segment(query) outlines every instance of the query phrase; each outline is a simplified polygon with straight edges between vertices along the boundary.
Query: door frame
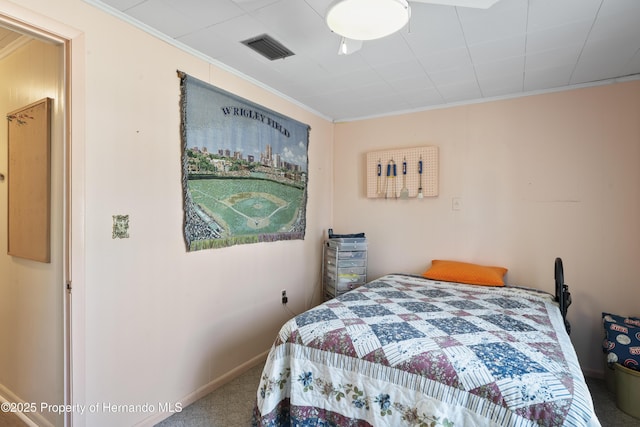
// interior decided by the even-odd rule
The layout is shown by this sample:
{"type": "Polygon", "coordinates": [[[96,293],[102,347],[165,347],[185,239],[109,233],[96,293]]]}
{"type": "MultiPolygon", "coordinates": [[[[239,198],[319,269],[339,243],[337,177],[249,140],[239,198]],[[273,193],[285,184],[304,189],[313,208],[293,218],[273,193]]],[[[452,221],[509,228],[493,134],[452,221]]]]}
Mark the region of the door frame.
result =
{"type": "MultiPolygon", "coordinates": [[[[63,333],[64,341],[63,349],[64,405],[85,405],[85,269],[85,223],[84,216],[85,164],[84,160],[85,148],[85,100],[85,65],[84,60],[85,50],[84,33],[45,16],[4,0],[0,0],[0,23],[19,31],[63,45],[63,73],[65,98],[63,106],[64,131],[63,178],[64,182],[63,221],[64,250],[63,261],[63,282],[60,291],[64,293],[63,315],[64,323],[63,333]]],[[[82,426],[86,424],[84,415],[77,411],[65,412],[64,426],[82,426]]]]}

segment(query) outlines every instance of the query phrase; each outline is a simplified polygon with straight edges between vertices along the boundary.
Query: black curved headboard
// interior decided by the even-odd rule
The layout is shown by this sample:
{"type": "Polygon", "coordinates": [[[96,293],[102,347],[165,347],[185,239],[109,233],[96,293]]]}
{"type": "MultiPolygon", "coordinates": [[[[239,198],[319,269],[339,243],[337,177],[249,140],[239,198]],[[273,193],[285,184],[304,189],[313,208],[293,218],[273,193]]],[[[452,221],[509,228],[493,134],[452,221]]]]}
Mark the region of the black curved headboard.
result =
{"type": "Polygon", "coordinates": [[[564,284],[564,275],[562,259],[558,257],[555,260],[555,267],[554,271],[555,281],[555,300],[559,303],[559,307],[562,315],[567,333],[570,334],[571,330],[570,324],[566,317],[569,305],[571,304],[571,295],[568,289],[568,285],[564,284]]]}

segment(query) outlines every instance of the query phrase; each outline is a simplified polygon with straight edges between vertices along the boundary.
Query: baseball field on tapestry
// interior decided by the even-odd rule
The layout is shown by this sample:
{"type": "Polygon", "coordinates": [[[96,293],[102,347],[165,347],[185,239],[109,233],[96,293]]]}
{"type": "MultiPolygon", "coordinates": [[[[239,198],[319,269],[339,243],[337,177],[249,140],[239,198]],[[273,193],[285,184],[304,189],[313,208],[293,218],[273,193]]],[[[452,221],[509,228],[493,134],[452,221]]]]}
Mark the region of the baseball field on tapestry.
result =
{"type": "Polygon", "coordinates": [[[188,185],[192,200],[199,208],[219,226],[221,237],[251,235],[258,233],[275,233],[288,231],[296,220],[298,215],[298,208],[301,204],[304,189],[266,179],[252,178],[210,178],[189,180],[188,185]]]}

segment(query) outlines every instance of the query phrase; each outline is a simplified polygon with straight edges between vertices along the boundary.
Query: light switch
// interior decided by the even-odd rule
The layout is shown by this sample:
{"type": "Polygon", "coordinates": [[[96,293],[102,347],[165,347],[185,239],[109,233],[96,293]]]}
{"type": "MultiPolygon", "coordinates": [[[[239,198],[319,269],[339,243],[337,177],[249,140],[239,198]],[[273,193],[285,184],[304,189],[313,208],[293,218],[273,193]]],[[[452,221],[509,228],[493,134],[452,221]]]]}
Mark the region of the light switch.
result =
{"type": "Polygon", "coordinates": [[[113,220],[112,239],[117,239],[129,238],[129,215],[112,215],[113,220]]]}

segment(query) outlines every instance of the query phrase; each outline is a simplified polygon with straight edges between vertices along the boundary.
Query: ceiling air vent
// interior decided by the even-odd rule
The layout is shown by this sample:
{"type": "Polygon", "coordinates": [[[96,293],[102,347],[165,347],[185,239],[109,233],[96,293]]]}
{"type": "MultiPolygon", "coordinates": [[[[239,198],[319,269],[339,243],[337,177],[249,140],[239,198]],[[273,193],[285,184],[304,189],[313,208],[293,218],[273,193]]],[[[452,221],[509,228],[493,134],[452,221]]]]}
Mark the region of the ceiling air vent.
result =
{"type": "Polygon", "coordinates": [[[270,60],[282,59],[295,54],[293,52],[267,34],[263,34],[243,41],[241,43],[247,46],[270,60]]]}

